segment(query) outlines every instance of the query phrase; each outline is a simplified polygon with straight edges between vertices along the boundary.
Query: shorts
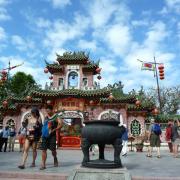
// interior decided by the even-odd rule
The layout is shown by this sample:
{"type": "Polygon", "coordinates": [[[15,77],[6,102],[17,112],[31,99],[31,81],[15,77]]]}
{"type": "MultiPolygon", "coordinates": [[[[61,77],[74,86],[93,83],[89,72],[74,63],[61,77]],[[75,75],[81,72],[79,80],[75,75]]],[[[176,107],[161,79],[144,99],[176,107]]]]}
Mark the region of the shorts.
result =
{"type": "Polygon", "coordinates": [[[180,139],[178,138],[176,138],[175,141],[171,142],[175,145],[180,145],[180,139]]]}
{"type": "Polygon", "coordinates": [[[42,137],[42,142],[40,148],[41,150],[45,150],[50,149],[48,150],[55,151],[56,149],[56,135],[52,135],[54,136],[50,136],[46,138],[44,137],[42,137]]]}
{"type": "Polygon", "coordinates": [[[160,143],[161,143],[159,135],[157,135],[153,133],[152,133],[150,137],[150,146],[153,147],[160,147],[160,143]]]}

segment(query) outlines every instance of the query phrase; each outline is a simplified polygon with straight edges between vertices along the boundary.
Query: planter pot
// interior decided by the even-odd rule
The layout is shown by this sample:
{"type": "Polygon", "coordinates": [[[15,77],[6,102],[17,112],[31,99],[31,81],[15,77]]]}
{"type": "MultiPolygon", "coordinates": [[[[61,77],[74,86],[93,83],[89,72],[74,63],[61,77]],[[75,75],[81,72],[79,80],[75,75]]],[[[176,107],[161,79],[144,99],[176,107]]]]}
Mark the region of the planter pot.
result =
{"type": "Polygon", "coordinates": [[[143,152],[143,145],[136,145],[136,148],[137,152],[143,152]]]}

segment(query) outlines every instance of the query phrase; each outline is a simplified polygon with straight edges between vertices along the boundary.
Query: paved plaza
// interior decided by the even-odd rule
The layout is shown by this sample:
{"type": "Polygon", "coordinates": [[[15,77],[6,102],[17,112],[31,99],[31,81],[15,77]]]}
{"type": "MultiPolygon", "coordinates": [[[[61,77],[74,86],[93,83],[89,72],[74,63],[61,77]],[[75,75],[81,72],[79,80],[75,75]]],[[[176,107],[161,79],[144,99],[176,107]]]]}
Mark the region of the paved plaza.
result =
{"type": "MultiPolygon", "coordinates": [[[[31,163],[32,157],[32,152],[29,153],[29,157],[27,162],[26,169],[22,170],[17,168],[20,162],[22,154],[19,152],[0,152],[0,179],[7,179],[4,174],[18,173],[22,173],[33,174],[39,173],[39,179],[41,179],[41,175],[46,173],[50,175],[61,175],[66,178],[72,171],[80,166],[83,156],[81,150],[58,150],[59,167],[53,167],[53,160],[50,152],[48,152],[47,165],[47,169],[41,172],[39,169],[41,162],[41,151],[38,150],[38,154],[37,158],[36,167],[32,168],[29,167],[31,163]]],[[[180,179],[180,164],[180,158],[173,158],[171,154],[166,150],[162,150],[162,158],[158,159],[155,154],[152,158],[146,158],[146,152],[129,152],[127,157],[121,157],[123,166],[127,168],[133,177],[133,179],[140,179],[140,177],[162,177],[169,180],[174,179],[180,179]]],[[[113,150],[108,148],[105,152],[105,159],[112,159],[113,155],[113,150]]],[[[95,160],[98,156],[98,153],[95,155],[90,157],[95,160]]],[[[22,175],[21,179],[26,178],[22,175]]]]}

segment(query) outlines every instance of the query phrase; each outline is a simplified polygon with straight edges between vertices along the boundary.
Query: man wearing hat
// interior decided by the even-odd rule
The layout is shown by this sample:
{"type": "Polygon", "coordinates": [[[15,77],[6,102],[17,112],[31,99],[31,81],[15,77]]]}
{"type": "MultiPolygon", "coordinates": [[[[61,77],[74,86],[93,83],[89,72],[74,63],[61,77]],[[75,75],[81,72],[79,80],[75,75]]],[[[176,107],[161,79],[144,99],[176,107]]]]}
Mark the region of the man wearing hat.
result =
{"type": "Polygon", "coordinates": [[[16,124],[12,123],[9,130],[9,152],[12,151],[14,151],[14,147],[16,135],[15,125],[16,124]]]}
{"type": "Polygon", "coordinates": [[[4,125],[0,124],[0,152],[2,152],[2,148],[3,140],[3,126],[4,125]]]}

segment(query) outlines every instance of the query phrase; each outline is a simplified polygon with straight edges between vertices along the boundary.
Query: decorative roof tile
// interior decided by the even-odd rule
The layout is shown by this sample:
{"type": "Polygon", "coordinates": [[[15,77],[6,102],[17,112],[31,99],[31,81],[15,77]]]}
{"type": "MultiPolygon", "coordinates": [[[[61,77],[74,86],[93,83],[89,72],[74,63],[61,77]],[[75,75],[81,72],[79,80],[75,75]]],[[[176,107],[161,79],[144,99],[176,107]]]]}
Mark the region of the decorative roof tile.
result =
{"type": "Polygon", "coordinates": [[[71,89],[67,89],[63,90],[54,91],[48,90],[35,90],[31,92],[31,95],[34,97],[62,97],[67,96],[84,97],[88,97],[86,98],[95,97],[108,97],[110,93],[110,91],[106,89],[94,90],[87,90],[71,89]]]}

